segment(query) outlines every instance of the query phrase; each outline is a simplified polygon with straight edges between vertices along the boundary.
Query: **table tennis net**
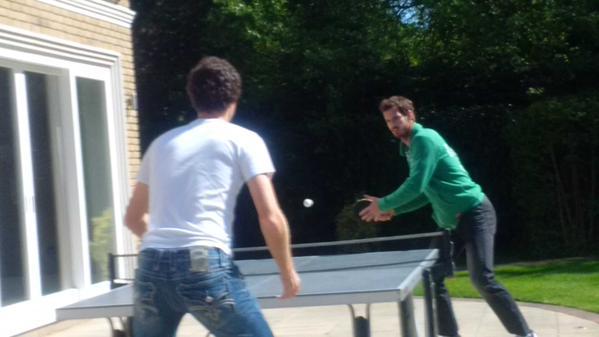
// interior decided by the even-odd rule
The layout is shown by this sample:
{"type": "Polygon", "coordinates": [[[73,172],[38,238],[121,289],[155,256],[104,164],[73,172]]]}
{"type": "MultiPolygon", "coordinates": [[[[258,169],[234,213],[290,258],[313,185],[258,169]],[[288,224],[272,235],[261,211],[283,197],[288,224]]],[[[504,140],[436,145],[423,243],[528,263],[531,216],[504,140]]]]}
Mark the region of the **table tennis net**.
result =
{"type": "MultiPolygon", "coordinates": [[[[364,268],[384,268],[402,266],[411,267],[428,259],[435,259],[440,267],[445,269],[448,276],[453,275],[453,264],[451,260],[452,246],[448,233],[443,231],[434,232],[338,241],[292,244],[292,248],[297,271],[305,273],[310,272],[357,269],[364,268]],[[431,258],[426,255],[432,248],[436,248],[438,252],[438,257],[431,258]],[[350,259],[346,257],[336,257],[341,254],[352,254],[350,259]]],[[[278,272],[272,260],[267,259],[271,257],[267,247],[263,246],[255,247],[241,247],[233,249],[235,260],[239,261],[243,260],[242,268],[243,274],[260,275],[274,274],[278,272]]],[[[111,288],[115,288],[133,281],[137,264],[137,254],[109,254],[109,273],[111,288]]]]}
{"type": "MultiPolygon", "coordinates": [[[[301,274],[337,271],[366,270],[376,271],[377,269],[398,268],[412,269],[425,262],[437,262],[437,255],[429,249],[421,250],[397,251],[362,253],[345,254],[341,255],[319,255],[295,257],[294,262],[297,271],[301,274]]],[[[244,275],[248,276],[263,275],[274,275],[279,273],[275,263],[272,259],[256,259],[254,260],[238,260],[238,263],[244,275]]]]}

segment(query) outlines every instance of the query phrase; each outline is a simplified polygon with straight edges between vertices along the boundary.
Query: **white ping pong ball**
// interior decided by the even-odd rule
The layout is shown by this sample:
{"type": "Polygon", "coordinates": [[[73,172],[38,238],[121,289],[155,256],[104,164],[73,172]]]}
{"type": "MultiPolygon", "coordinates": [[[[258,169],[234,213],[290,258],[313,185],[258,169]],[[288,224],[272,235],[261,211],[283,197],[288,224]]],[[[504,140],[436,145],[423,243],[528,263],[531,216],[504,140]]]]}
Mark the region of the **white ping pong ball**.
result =
{"type": "Polygon", "coordinates": [[[308,198],[303,200],[303,206],[307,208],[311,207],[312,205],[313,207],[314,201],[311,199],[308,198]]]}

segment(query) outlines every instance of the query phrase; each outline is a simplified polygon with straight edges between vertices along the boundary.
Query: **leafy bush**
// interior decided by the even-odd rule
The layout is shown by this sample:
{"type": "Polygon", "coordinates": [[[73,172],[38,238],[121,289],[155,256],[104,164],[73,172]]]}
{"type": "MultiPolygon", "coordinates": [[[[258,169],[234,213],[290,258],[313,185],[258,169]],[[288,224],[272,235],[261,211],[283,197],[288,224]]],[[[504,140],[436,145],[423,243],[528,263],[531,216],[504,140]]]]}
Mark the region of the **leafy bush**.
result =
{"type": "MultiPolygon", "coordinates": [[[[369,238],[378,236],[377,225],[364,222],[355,215],[353,211],[353,203],[345,205],[336,218],[336,236],[338,240],[347,240],[369,238]]],[[[368,246],[354,246],[350,248],[343,249],[343,251],[359,252],[360,251],[368,251],[368,246]]]]}
{"type": "Polygon", "coordinates": [[[95,217],[92,220],[92,237],[90,241],[90,253],[92,260],[92,271],[95,281],[104,280],[108,279],[108,253],[113,251],[113,211],[111,207],[103,211],[101,216],[95,217]]]}

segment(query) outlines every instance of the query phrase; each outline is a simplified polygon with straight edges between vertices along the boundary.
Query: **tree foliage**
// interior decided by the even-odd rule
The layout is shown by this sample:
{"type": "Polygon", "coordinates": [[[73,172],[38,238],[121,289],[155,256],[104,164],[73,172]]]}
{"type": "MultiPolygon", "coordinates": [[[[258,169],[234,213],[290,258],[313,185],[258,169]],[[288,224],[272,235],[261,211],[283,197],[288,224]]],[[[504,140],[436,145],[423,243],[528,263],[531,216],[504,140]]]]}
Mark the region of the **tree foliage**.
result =
{"type": "Polygon", "coordinates": [[[346,202],[351,202],[358,192],[376,184],[371,167],[389,168],[384,158],[389,158],[395,145],[390,143],[376,112],[376,100],[384,88],[396,86],[402,79],[395,74],[384,72],[390,67],[408,69],[409,65],[405,51],[401,46],[401,25],[383,1],[354,1],[350,7],[343,1],[301,1],[297,2],[277,1],[218,1],[219,9],[210,18],[213,28],[223,29],[221,21],[228,23],[221,34],[239,36],[238,43],[225,45],[221,53],[228,56],[240,69],[244,75],[246,95],[239,113],[239,122],[258,129],[270,145],[278,170],[278,184],[283,205],[293,223],[299,223],[295,232],[302,236],[314,236],[324,240],[335,238],[334,219],[346,202]],[[302,216],[301,202],[307,195],[318,202],[313,211],[316,222],[312,228],[301,226],[302,216]],[[367,143],[388,144],[388,148],[380,147],[356,157],[355,151],[367,143]]]}
{"type": "Polygon", "coordinates": [[[537,255],[575,255],[597,250],[599,211],[599,134],[599,91],[570,96],[556,97],[535,103],[516,117],[514,126],[508,130],[512,146],[514,186],[518,204],[526,215],[524,223],[528,234],[534,239],[535,245],[530,246],[537,255]]]}
{"type": "MultiPolygon", "coordinates": [[[[465,165],[495,203],[500,215],[499,247],[529,246],[542,238],[551,238],[553,244],[568,229],[587,227],[597,204],[582,192],[598,174],[584,160],[580,147],[589,150],[594,147],[577,138],[592,134],[590,127],[566,140],[553,135],[553,121],[560,120],[565,125],[579,125],[583,118],[570,117],[569,104],[590,115],[594,94],[578,94],[596,90],[599,77],[599,3],[591,0],[460,0],[444,1],[422,0],[173,0],[131,1],[137,14],[134,30],[135,53],[143,148],[161,132],[194,118],[183,88],[187,71],[203,55],[216,55],[227,58],[243,73],[244,91],[236,122],[259,132],[266,139],[277,167],[276,184],[282,205],[290,219],[296,242],[336,239],[335,223],[345,207],[363,192],[381,196],[394,190],[407,175],[407,169],[376,108],[380,98],[398,93],[414,98],[421,123],[438,129],[459,153],[465,165]],[[559,143],[554,164],[535,157],[538,152],[549,154],[546,145],[559,143]],[[556,209],[555,220],[555,230],[543,231],[546,218],[556,209]],[[300,206],[306,196],[316,201],[308,212],[300,206]],[[546,184],[550,176],[561,177],[563,187],[546,184]],[[513,243],[512,236],[524,228],[529,236],[513,243]],[[569,150],[576,154],[577,169],[571,167],[569,150]],[[532,203],[535,207],[520,207],[532,203]]],[[[421,212],[378,229],[377,234],[395,234],[408,227],[417,231],[432,228],[428,212],[421,212]]],[[[259,239],[251,216],[238,217],[238,244],[252,244],[259,239]]],[[[243,192],[238,213],[252,212],[248,194],[243,192]]],[[[573,237],[555,243],[556,251],[571,244],[573,237]]]]}
{"type": "Polygon", "coordinates": [[[599,42],[599,28],[598,3],[593,1],[552,1],[510,0],[474,1],[424,1],[419,2],[423,31],[419,36],[418,52],[422,61],[421,70],[431,93],[441,93],[441,99],[446,103],[470,104],[474,102],[480,104],[499,103],[526,104],[529,94],[575,92],[582,86],[594,86],[599,71],[597,57],[599,42]]]}

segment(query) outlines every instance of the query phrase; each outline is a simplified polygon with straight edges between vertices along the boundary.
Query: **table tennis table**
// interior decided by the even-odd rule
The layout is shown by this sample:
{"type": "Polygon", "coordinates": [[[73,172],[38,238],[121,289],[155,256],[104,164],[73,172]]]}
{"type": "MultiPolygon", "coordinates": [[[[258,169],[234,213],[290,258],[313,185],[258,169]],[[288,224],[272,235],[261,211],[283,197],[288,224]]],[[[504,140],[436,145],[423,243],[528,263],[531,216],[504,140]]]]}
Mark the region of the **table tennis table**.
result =
{"type": "MultiPolygon", "coordinates": [[[[398,302],[399,328],[403,337],[418,337],[418,332],[416,327],[412,292],[421,281],[424,287],[425,321],[424,333],[426,337],[436,337],[430,269],[438,259],[440,252],[436,249],[416,249],[418,250],[392,251],[294,257],[295,266],[302,280],[302,287],[298,296],[289,300],[281,300],[277,296],[281,294],[281,286],[277,267],[272,259],[235,260],[244,275],[247,286],[256,297],[263,309],[274,308],[337,305],[349,305],[354,336],[359,337],[370,336],[370,305],[374,303],[389,302],[398,302]],[[356,316],[354,308],[358,304],[366,305],[365,316],[356,316]]],[[[125,285],[104,294],[57,309],[57,320],[102,318],[129,317],[133,316],[133,286],[125,285]]],[[[113,328],[113,336],[127,336],[131,333],[129,327],[123,332],[118,332],[113,328]]]]}

